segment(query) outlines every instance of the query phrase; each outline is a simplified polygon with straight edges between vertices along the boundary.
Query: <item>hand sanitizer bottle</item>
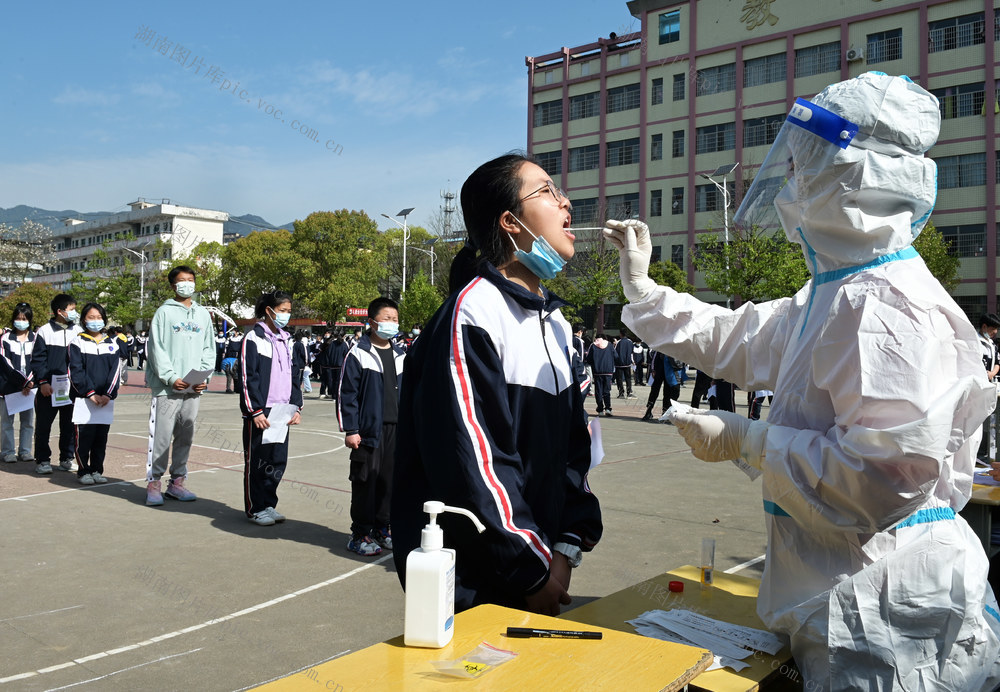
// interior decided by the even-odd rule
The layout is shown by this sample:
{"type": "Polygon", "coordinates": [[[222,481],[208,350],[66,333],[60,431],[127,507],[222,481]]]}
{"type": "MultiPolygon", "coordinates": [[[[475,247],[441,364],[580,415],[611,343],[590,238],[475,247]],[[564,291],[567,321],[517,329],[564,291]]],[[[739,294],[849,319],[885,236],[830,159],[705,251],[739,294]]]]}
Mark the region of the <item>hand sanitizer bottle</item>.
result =
{"type": "Polygon", "coordinates": [[[703,589],[709,588],[713,585],[714,571],[715,547],[715,538],[703,538],[702,543],[701,576],[701,584],[703,589]]]}
{"type": "Polygon", "coordinates": [[[422,531],[420,548],[411,551],[406,560],[406,575],[404,641],[406,646],[441,648],[450,642],[454,633],[455,565],[456,550],[443,548],[443,532],[436,522],[438,513],[449,512],[462,514],[472,519],[480,534],[486,529],[474,514],[465,509],[447,506],[438,501],[424,502],[423,510],[430,516],[430,521],[422,531]]]}

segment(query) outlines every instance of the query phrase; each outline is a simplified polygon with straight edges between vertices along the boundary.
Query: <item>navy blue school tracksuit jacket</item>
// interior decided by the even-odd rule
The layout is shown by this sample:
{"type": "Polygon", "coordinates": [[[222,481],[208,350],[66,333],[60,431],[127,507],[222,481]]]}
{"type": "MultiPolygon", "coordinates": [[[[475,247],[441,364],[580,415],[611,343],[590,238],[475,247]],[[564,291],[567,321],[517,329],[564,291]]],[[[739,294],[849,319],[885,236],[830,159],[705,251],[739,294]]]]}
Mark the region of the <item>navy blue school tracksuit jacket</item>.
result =
{"type": "Polygon", "coordinates": [[[0,395],[12,394],[21,391],[34,378],[30,365],[32,346],[35,338],[33,333],[29,331],[27,342],[18,342],[12,332],[3,333],[0,362],[0,395]],[[24,375],[20,374],[23,369],[27,373],[24,375]],[[22,357],[22,347],[26,355],[22,357]]]}
{"type": "Polygon", "coordinates": [[[471,510],[487,527],[481,536],[467,518],[450,514],[439,515],[446,546],[457,549],[455,600],[457,611],[484,602],[524,607],[524,596],[537,592],[547,582],[554,544],[562,541],[590,551],[602,535],[601,507],[586,482],[591,460],[590,437],[570,328],[558,309],[566,303],[546,290],[541,297],[507,280],[492,265],[484,264],[479,276],[448,298],[423,331],[409,355],[401,391],[391,515],[395,561],[400,581],[405,581],[405,556],[419,546],[421,530],[428,520],[421,507],[429,499],[471,510]]]}
{"type": "Polygon", "coordinates": [[[99,342],[86,333],[81,333],[72,340],[68,348],[68,366],[71,388],[70,393],[73,398],[86,398],[94,394],[107,396],[113,400],[118,394],[121,356],[118,339],[106,337],[99,342]]]}
{"type": "MultiPolygon", "coordinates": [[[[266,407],[269,391],[273,352],[272,342],[265,334],[265,330],[269,329],[264,322],[258,322],[241,341],[239,360],[237,364],[237,390],[240,395],[240,408],[244,417],[252,417],[262,414],[266,407]]],[[[294,404],[301,410],[303,403],[301,388],[302,376],[302,367],[292,356],[292,337],[284,342],[289,351],[289,359],[291,363],[291,389],[289,403],[294,404]]]]}
{"type": "Polygon", "coordinates": [[[618,360],[616,352],[613,346],[609,342],[604,349],[599,347],[595,344],[591,345],[586,357],[586,363],[590,365],[595,376],[600,375],[613,375],[618,364],[618,360]]]}
{"type": "Polygon", "coordinates": [[[47,323],[37,330],[32,354],[31,367],[36,385],[51,384],[52,376],[58,374],[63,375],[67,373],[68,358],[67,351],[69,344],[78,334],[82,333],[82,328],[78,326],[65,327],[51,318],[47,323]]]}
{"type": "MultiPolygon", "coordinates": [[[[365,334],[348,352],[344,360],[339,383],[338,416],[341,431],[347,434],[360,434],[362,446],[377,447],[382,433],[384,404],[384,385],[381,359],[375,352],[369,336],[365,334]]],[[[401,387],[406,352],[399,346],[392,344],[397,380],[397,386],[401,387]]]]}

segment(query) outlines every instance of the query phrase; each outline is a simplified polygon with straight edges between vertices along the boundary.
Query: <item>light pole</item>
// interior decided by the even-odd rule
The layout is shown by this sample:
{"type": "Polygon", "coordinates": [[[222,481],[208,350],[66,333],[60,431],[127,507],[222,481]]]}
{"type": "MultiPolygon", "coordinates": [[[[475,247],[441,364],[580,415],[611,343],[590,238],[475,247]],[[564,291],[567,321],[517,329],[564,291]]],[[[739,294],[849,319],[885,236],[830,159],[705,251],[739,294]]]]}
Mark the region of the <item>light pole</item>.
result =
{"type": "Polygon", "coordinates": [[[704,179],[708,180],[715,185],[717,189],[722,192],[724,204],[724,241],[725,245],[724,250],[726,277],[727,294],[726,298],[727,308],[731,307],[731,298],[728,291],[729,279],[729,257],[728,253],[729,235],[728,217],[729,195],[726,180],[727,176],[735,170],[739,163],[737,163],[721,166],[714,171],[711,175],[707,174],[700,174],[704,179]],[[712,176],[719,176],[722,175],[722,184],[714,180],[712,176]]]}
{"type": "Polygon", "coordinates": [[[401,224],[396,220],[386,214],[382,213],[382,216],[400,225],[403,229],[403,260],[402,283],[402,288],[401,293],[405,293],[406,287],[407,242],[409,233],[406,221],[407,217],[415,208],[406,208],[398,212],[396,216],[403,216],[403,223],[401,224]]]}
{"type": "MultiPolygon", "coordinates": [[[[430,281],[432,286],[435,286],[434,273],[434,263],[436,259],[436,254],[432,247],[429,249],[424,249],[414,246],[412,249],[423,253],[429,255],[431,263],[430,281]]],[[[436,237],[427,242],[431,247],[437,241],[436,237]]]]}
{"type": "Polygon", "coordinates": [[[144,279],[145,267],[148,261],[143,252],[141,253],[123,246],[122,249],[133,254],[140,258],[141,262],[140,277],[140,320],[142,324],[141,328],[145,326],[143,314],[144,304],[144,279]]]}

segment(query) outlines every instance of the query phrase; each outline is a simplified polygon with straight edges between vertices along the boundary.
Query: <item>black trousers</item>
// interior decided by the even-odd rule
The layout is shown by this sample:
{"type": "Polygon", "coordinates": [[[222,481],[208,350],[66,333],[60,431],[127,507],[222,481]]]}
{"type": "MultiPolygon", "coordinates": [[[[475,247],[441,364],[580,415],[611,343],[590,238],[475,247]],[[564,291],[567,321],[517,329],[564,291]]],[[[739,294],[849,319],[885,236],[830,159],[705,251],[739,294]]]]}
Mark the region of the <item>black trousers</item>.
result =
{"type": "Polygon", "coordinates": [[[612,383],[612,374],[593,374],[593,380],[594,394],[597,406],[597,413],[600,414],[606,409],[611,411],[611,401],[610,394],[612,383]]]}
{"type": "Polygon", "coordinates": [[[634,386],[641,386],[645,385],[646,381],[644,377],[644,365],[640,363],[636,364],[634,374],[634,386]]]}
{"type": "Polygon", "coordinates": [[[352,490],[350,511],[352,521],[351,530],[353,535],[362,536],[368,535],[375,529],[389,529],[393,470],[396,439],[396,423],[384,423],[378,447],[361,446],[350,453],[350,471],[349,478],[352,490]]]}
{"type": "MultiPolygon", "coordinates": [[[[252,418],[248,417],[243,419],[244,473],[244,499],[246,516],[250,517],[268,507],[276,508],[278,500],[277,495],[277,488],[286,470],[290,430],[283,443],[262,444],[263,431],[255,426],[252,418]]],[[[271,408],[266,408],[264,415],[269,415],[271,408]]]]}
{"type": "Polygon", "coordinates": [[[78,478],[95,472],[103,474],[105,457],[110,425],[104,424],[84,424],[75,426],[76,431],[75,447],[76,459],[78,467],[78,478]]]}
{"type": "Polygon", "coordinates": [[[710,400],[710,408],[717,410],[721,410],[735,412],[735,386],[731,383],[721,380],[715,380],[716,390],[716,396],[714,400],[710,400]]]}
{"type": "Polygon", "coordinates": [[[322,379],[327,390],[326,392],[334,401],[338,401],[338,394],[339,382],[341,371],[341,367],[324,367],[322,379]]]}
{"type": "MultiPolygon", "coordinates": [[[[664,395],[661,412],[665,412],[670,406],[670,400],[679,400],[680,392],[680,384],[675,385],[665,385],[664,390],[664,395]]],[[[649,396],[647,400],[647,409],[652,409],[659,395],[660,389],[665,383],[664,377],[659,377],[654,374],[654,378],[651,387],[649,396]]]]}
{"type": "Polygon", "coordinates": [[[614,376],[616,385],[618,389],[619,395],[625,394],[627,389],[627,394],[632,395],[632,384],[631,371],[629,367],[616,367],[614,376]]]}
{"type": "Polygon", "coordinates": [[[702,398],[707,396],[708,391],[711,385],[711,378],[706,374],[699,370],[696,375],[695,382],[692,394],[691,405],[694,408],[699,408],[702,398]]]}
{"type": "Polygon", "coordinates": [[[73,460],[75,452],[75,427],[72,421],[73,404],[57,407],[52,406],[50,397],[42,396],[39,392],[35,399],[35,420],[34,455],[37,463],[50,463],[52,458],[52,451],[50,447],[50,436],[53,423],[58,414],[59,420],[59,436],[58,440],[59,454],[59,460],[73,460]]]}

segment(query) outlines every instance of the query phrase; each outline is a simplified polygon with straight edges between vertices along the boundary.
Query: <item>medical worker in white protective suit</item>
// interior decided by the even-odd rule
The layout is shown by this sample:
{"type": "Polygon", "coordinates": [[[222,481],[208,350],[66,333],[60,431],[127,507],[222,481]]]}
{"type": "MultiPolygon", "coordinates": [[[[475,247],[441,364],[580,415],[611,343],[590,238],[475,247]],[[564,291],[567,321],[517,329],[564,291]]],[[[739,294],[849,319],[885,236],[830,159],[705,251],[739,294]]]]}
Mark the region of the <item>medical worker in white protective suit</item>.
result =
{"type": "Polygon", "coordinates": [[[811,101],[794,106],[734,220],[769,227],[768,212],[775,209],[788,238],[802,246],[813,277],[794,297],[728,310],[654,284],[646,275],[651,248],[647,227],[639,221],[609,222],[605,232],[620,249],[622,282],[629,302],[622,321],[652,347],[747,389],[774,389],[775,396],[767,423],[725,412],[689,410],[671,418],[697,457],[709,462],[741,458],[762,471],[768,545],[757,611],[770,629],[790,635],[793,654],[810,689],[991,690],[1000,680],[1000,615],[987,579],[987,561],[981,543],[957,512],[968,502],[981,423],[995,405],[995,392],[984,375],[975,328],[910,246],[931,212],[936,194],[936,166],[924,153],[936,142],[940,123],[937,99],[906,78],[870,73],[830,86],[811,101]]]}

